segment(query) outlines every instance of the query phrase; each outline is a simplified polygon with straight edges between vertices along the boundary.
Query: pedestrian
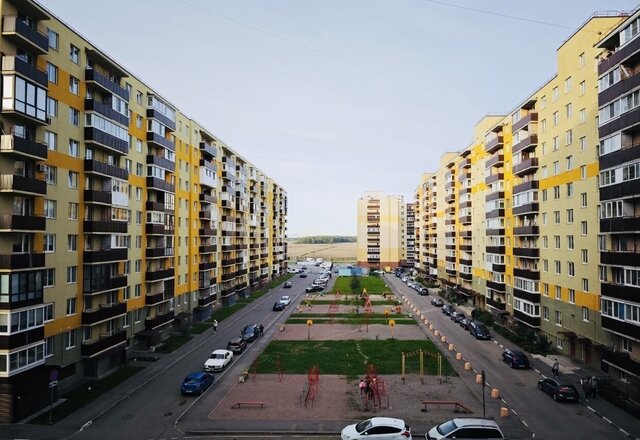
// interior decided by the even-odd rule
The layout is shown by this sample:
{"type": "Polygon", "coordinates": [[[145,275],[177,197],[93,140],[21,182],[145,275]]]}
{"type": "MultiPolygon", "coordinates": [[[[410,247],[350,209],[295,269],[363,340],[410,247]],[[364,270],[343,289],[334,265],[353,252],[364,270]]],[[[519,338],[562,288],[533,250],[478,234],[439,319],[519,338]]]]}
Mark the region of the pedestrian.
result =
{"type": "Polygon", "coordinates": [[[593,395],[592,394],[592,387],[590,379],[586,378],[580,380],[584,394],[585,394],[585,400],[588,401],[589,396],[593,395]]]}
{"type": "Polygon", "coordinates": [[[264,334],[264,326],[261,324],[259,327],[259,335],[262,337],[264,334]]]}
{"type": "Polygon", "coordinates": [[[360,396],[363,397],[365,396],[365,390],[366,384],[364,378],[362,378],[359,384],[360,396]]]}
{"type": "Polygon", "coordinates": [[[213,328],[214,332],[217,332],[218,323],[216,319],[214,319],[213,324],[213,328]]]}
{"type": "Polygon", "coordinates": [[[597,380],[595,376],[593,376],[590,381],[591,383],[591,394],[594,399],[597,397],[598,387],[598,385],[597,380]]]}
{"type": "Polygon", "coordinates": [[[557,378],[558,376],[559,378],[559,363],[556,357],[552,366],[552,367],[551,371],[553,376],[557,378]]]}

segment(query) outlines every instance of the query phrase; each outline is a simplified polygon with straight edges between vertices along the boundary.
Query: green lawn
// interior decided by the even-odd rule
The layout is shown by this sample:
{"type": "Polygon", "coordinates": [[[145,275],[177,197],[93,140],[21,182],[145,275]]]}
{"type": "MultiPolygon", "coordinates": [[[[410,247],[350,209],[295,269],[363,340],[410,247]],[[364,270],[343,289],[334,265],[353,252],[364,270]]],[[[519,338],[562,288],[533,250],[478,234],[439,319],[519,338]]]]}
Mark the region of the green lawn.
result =
{"type": "MultiPolygon", "coordinates": [[[[366,319],[363,313],[358,314],[352,313],[336,313],[334,316],[334,322],[342,324],[360,325],[365,323],[365,319],[370,324],[387,324],[389,319],[395,320],[396,324],[409,325],[417,325],[416,320],[405,315],[391,314],[387,317],[382,313],[370,313],[366,319]]],[[[305,324],[308,319],[312,319],[317,324],[330,322],[330,314],[326,313],[296,313],[290,317],[286,322],[289,324],[305,324]]]]}
{"type": "MultiPolygon", "coordinates": [[[[379,294],[392,291],[386,285],[383,279],[378,277],[366,276],[357,277],[360,281],[360,287],[359,292],[362,292],[363,287],[369,294],[379,294]]],[[[338,291],[342,293],[351,293],[351,277],[338,277],[331,292],[334,293],[338,291]]]]}
{"type": "MultiPolygon", "coordinates": [[[[401,374],[401,352],[413,352],[421,348],[424,352],[440,353],[431,341],[425,340],[354,340],[332,341],[287,341],[277,340],[271,342],[264,352],[259,356],[259,373],[268,374],[276,373],[276,360],[279,356],[283,374],[305,374],[311,366],[318,365],[320,374],[342,375],[352,378],[357,377],[365,373],[366,365],[373,364],[379,374],[401,374]]],[[[424,370],[426,375],[437,375],[438,363],[436,356],[425,356],[424,363],[424,370]]],[[[415,374],[419,372],[419,356],[408,357],[406,368],[407,373],[415,374]]],[[[457,374],[443,355],[442,360],[443,375],[450,376],[457,374]]]]}
{"type": "MultiPolygon", "coordinates": [[[[364,304],[364,300],[350,295],[348,299],[344,299],[336,301],[329,300],[323,299],[303,300],[303,306],[308,302],[313,305],[328,305],[334,303],[344,306],[358,306],[362,307],[364,304]]],[[[386,300],[372,300],[371,303],[373,306],[380,305],[384,305],[395,306],[397,302],[393,299],[388,299],[386,300]]]]}
{"type": "Polygon", "coordinates": [[[191,336],[179,335],[173,335],[162,342],[161,346],[157,350],[157,352],[162,353],[170,353],[174,351],[191,340],[191,336]]]}

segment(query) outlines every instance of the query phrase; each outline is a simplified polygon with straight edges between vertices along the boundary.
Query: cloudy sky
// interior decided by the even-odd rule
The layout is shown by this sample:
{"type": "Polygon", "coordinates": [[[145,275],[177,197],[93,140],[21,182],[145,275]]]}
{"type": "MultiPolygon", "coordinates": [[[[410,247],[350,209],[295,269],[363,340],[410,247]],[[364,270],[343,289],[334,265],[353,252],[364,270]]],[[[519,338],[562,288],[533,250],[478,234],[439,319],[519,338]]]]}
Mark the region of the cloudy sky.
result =
{"type": "Polygon", "coordinates": [[[442,152],[463,150],[471,141],[472,127],[486,114],[507,112],[555,73],[557,47],[598,10],[634,10],[639,0],[482,0],[132,0],[40,0],[41,4],[160,93],[285,187],[289,197],[288,235],[356,234],[356,201],[365,190],[404,195],[409,201],[422,173],[436,169],[442,152]]]}

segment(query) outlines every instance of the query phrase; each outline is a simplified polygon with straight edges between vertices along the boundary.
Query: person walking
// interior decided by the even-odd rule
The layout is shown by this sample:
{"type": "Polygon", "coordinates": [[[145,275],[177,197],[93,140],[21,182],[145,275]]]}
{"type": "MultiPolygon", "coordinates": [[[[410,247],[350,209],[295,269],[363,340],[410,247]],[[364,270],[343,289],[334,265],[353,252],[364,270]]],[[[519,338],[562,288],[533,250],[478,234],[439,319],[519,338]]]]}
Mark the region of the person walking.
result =
{"type": "Polygon", "coordinates": [[[557,378],[559,377],[559,363],[556,357],[552,366],[552,367],[551,371],[553,376],[557,378]]]}
{"type": "Polygon", "coordinates": [[[259,327],[259,334],[261,337],[264,336],[264,326],[261,324],[259,327]]]}
{"type": "Polygon", "coordinates": [[[365,396],[365,390],[366,384],[364,378],[362,378],[359,384],[360,396],[363,397],[365,396]]]}
{"type": "Polygon", "coordinates": [[[582,387],[585,396],[585,400],[588,401],[590,396],[592,395],[592,387],[591,380],[587,378],[583,378],[585,379],[580,379],[580,383],[582,387]]]}
{"type": "Polygon", "coordinates": [[[213,324],[213,328],[214,332],[217,332],[218,322],[218,321],[214,319],[213,324]]]}
{"type": "Polygon", "coordinates": [[[595,376],[594,376],[590,379],[591,387],[591,394],[594,399],[597,397],[598,388],[598,384],[597,380],[595,376]]]}

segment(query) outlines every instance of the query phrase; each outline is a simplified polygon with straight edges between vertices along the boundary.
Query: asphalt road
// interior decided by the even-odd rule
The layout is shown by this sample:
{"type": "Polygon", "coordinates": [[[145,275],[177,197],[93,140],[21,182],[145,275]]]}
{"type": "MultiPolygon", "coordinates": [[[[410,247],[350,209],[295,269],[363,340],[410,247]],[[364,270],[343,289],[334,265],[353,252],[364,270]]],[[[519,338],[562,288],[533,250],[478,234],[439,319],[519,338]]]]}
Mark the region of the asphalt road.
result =
{"type": "MultiPolygon", "coordinates": [[[[489,341],[477,340],[437,308],[430,304],[431,296],[421,296],[392,274],[386,274],[386,280],[394,289],[409,297],[411,301],[434,325],[477,371],[485,370],[486,382],[493,388],[497,388],[508,406],[538,438],[546,439],[559,438],[591,438],[624,439],[628,438],[588,410],[581,404],[556,402],[548,395],[537,389],[537,383],[540,376],[535,370],[545,372],[550,368],[540,360],[530,359],[532,368],[527,370],[512,369],[502,362],[501,354],[503,350],[494,339],[489,341]]],[[[454,361],[455,354],[443,350],[450,358],[451,364],[460,365],[460,361],[454,361]]],[[[509,348],[516,348],[508,341],[498,336],[502,344],[509,348]]],[[[480,386],[470,388],[481,399],[480,386]]]]}

